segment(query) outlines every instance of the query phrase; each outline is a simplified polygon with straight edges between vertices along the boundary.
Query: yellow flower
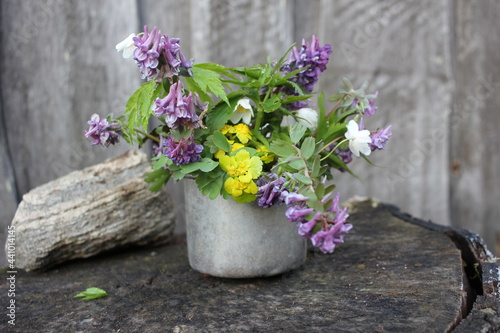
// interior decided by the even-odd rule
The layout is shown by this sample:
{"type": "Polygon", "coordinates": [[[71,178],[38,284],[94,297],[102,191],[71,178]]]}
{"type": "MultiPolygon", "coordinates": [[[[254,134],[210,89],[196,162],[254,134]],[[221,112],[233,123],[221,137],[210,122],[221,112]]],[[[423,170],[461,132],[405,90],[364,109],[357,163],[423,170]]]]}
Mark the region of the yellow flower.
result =
{"type": "Polygon", "coordinates": [[[225,135],[229,133],[229,134],[234,133],[234,131],[233,126],[229,125],[226,124],[220,131],[221,133],[225,135]]]}
{"type": "Polygon", "coordinates": [[[234,156],[229,156],[225,155],[220,157],[219,161],[222,169],[227,172],[230,177],[240,177],[239,180],[244,182],[248,182],[259,177],[262,170],[262,162],[259,157],[255,156],[250,157],[249,152],[245,150],[241,150],[234,156]]]}
{"type": "Polygon", "coordinates": [[[214,155],[215,158],[219,159],[226,154],[225,153],[223,150],[219,149],[214,155]]]}
{"type": "Polygon", "coordinates": [[[255,194],[258,192],[258,188],[254,182],[250,180],[250,182],[243,182],[236,178],[229,177],[225,182],[224,185],[224,189],[230,194],[234,197],[238,197],[244,194],[244,193],[251,194],[255,194]]]}
{"type": "MultiPolygon", "coordinates": [[[[263,162],[267,164],[268,163],[272,162],[274,159],[275,155],[270,153],[266,153],[260,156],[260,157],[263,162]]],[[[261,144],[259,144],[257,150],[257,152],[269,152],[269,151],[265,145],[261,144]]]]}
{"type": "Polygon", "coordinates": [[[231,147],[231,152],[233,152],[241,148],[245,147],[246,146],[240,143],[233,143],[231,147]]]}
{"type": "Polygon", "coordinates": [[[233,127],[234,132],[241,143],[246,144],[252,138],[252,134],[248,126],[244,124],[241,123],[234,126],[233,127]]]}

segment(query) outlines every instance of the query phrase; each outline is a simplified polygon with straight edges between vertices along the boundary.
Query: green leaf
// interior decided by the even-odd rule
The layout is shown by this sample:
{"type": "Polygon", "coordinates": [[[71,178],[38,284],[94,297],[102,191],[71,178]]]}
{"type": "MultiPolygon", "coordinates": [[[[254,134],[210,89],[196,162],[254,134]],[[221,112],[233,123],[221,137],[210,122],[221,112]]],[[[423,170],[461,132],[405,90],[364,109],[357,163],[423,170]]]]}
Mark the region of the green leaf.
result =
{"type": "Polygon", "coordinates": [[[107,293],[103,290],[99,288],[91,287],[92,288],[88,288],[84,291],[74,296],[74,298],[81,298],[84,300],[90,300],[99,298],[107,296],[107,293]]]}
{"type": "Polygon", "coordinates": [[[337,185],[333,184],[331,185],[324,189],[326,190],[324,191],[326,195],[327,194],[333,192],[333,190],[337,187],[335,186],[337,185]]]}
{"type": "Polygon", "coordinates": [[[328,128],[324,138],[325,138],[325,141],[329,142],[334,139],[335,139],[344,135],[346,131],[346,124],[344,123],[338,123],[328,128]]]}
{"type": "Polygon", "coordinates": [[[314,95],[303,95],[299,96],[293,95],[286,95],[282,101],[282,104],[288,104],[293,103],[299,101],[304,101],[312,97],[314,95]]]}
{"type": "Polygon", "coordinates": [[[222,100],[229,105],[229,101],[227,97],[226,93],[222,84],[220,75],[215,71],[195,65],[191,68],[193,75],[191,78],[202,91],[209,92],[218,97],[222,100]]]}
{"type": "Polygon", "coordinates": [[[153,171],[147,174],[145,178],[145,182],[150,183],[152,182],[163,174],[169,171],[162,168],[153,171]]]}
{"type": "Polygon", "coordinates": [[[153,112],[151,108],[154,100],[162,94],[164,90],[162,85],[156,85],[154,81],[150,81],[141,85],[132,95],[126,103],[126,110],[125,112],[128,117],[128,130],[133,134],[135,127],[141,127],[145,130],[147,130],[147,125],[150,117],[153,112]]]}
{"type": "Polygon", "coordinates": [[[302,183],[306,185],[311,185],[312,183],[312,179],[304,175],[299,173],[295,173],[294,175],[293,173],[293,178],[302,183]]]}
{"type": "Polygon", "coordinates": [[[158,159],[157,157],[156,160],[153,160],[152,168],[155,170],[162,168],[168,163],[170,159],[166,156],[165,155],[161,155],[158,159]]]}
{"type": "Polygon", "coordinates": [[[218,102],[214,107],[207,115],[206,120],[206,124],[210,132],[216,131],[221,129],[227,122],[233,113],[235,109],[237,103],[244,95],[240,90],[239,92],[235,92],[228,95],[229,101],[229,105],[223,102],[218,102]]]}
{"type": "Polygon", "coordinates": [[[177,181],[181,180],[187,175],[181,171],[183,170],[178,170],[172,173],[172,178],[177,181]]]}
{"type": "Polygon", "coordinates": [[[273,112],[278,109],[281,105],[282,104],[281,101],[282,101],[280,96],[273,96],[265,101],[262,105],[264,110],[264,112],[268,113],[273,112]]]}
{"type": "Polygon", "coordinates": [[[187,77],[186,76],[185,81],[187,85],[187,88],[189,91],[196,92],[200,98],[201,102],[208,102],[209,104],[213,104],[212,98],[210,96],[206,91],[201,89],[192,77],[187,77]]]}
{"type": "Polygon", "coordinates": [[[164,92],[162,83],[157,85],[153,86],[155,88],[151,91],[145,91],[141,97],[144,98],[140,108],[140,115],[141,125],[144,130],[147,131],[148,127],[149,120],[151,116],[154,113],[152,109],[153,103],[155,102],[156,98],[160,97],[163,92],[164,92]]]}
{"type": "Polygon", "coordinates": [[[224,180],[225,173],[222,169],[218,168],[209,173],[202,173],[197,176],[196,181],[199,189],[203,195],[207,195],[211,199],[215,199],[221,192],[224,180]]]}
{"type": "Polygon", "coordinates": [[[226,137],[219,131],[215,131],[213,134],[213,143],[220,149],[227,153],[229,153],[231,150],[231,145],[228,141],[226,137]]]}
{"type": "Polygon", "coordinates": [[[292,143],[296,144],[301,140],[307,129],[307,127],[297,122],[298,123],[296,123],[290,127],[289,131],[290,133],[290,138],[292,142],[292,143]]]}
{"type": "Polygon", "coordinates": [[[261,132],[255,129],[251,129],[252,134],[268,149],[269,149],[269,141],[264,137],[261,132]]]}
{"type": "Polygon", "coordinates": [[[276,139],[271,143],[270,148],[271,152],[277,155],[282,157],[286,157],[297,154],[297,149],[291,144],[285,141],[278,139],[276,139]]]}
{"type": "Polygon", "coordinates": [[[314,137],[308,137],[306,138],[305,138],[301,146],[301,156],[306,160],[310,158],[313,154],[314,153],[316,144],[315,139],[314,137]]]}
{"type": "Polygon", "coordinates": [[[315,193],[318,199],[319,198],[323,198],[325,194],[325,187],[323,183],[320,183],[316,185],[315,189],[315,193]]]}
{"type": "Polygon", "coordinates": [[[324,105],[324,92],[321,92],[318,98],[318,108],[319,112],[318,117],[318,125],[316,130],[317,134],[317,136],[316,136],[319,140],[323,139],[328,127],[326,116],[326,111],[324,105]]]}
{"type": "Polygon", "coordinates": [[[236,77],[231,73],[229,69],[222,65],[215,63],[201,63],[199,64],[195,64],[195,67],[213,71],[222,74],[235,80],[236,80],[236,77]]]}
{"type": "Polygon", "coordinates": [[[320,155],[317,155],[314,160],[311,172],[311,176],[314,178],[318,178],[320,175],[320,170],[321,164],[320,155]]]}
{"type": "Polygon", "coordinates": [[[342,81],[346,87],[348,91],[349,90],[352,90],[353,88],[353,86],[349,79],[348,79],[344,77],[343,76],[342,81]]]}
{"type": "Polygon", "coordinates": [[[290,167],[296,170],[301,170],[305,168],[306,166],[306,164],[304,160],[300,158],[296,158],[295,156],[291,156],[285,160],[286,164],[290,167]]]}
{"type": "Polygon", "coordinates": [[[200,162],[195,162],[183,165],[180,166],[181,170],[182,173],[186,174],[191,173],[195,171],[201,170],[203,172],[209,172],[215,169],[219,164],[219,163],[209,158],[203,158],[200,162]]]}
{"type": "Polygon", "coordinates": [[[311,199],[307,201],[307,206],[311,208],[314,208],[315,211],[322,212],[325,210],[323,204],[317,199],[311,199]]]}
{"type": "Polygon", "coordinates": [[[156,178],[150,186],[149,189],[151,192],[156,192],[160,190],[169,180],[171,176],[170,172],[162,174],[157,178],[156,178]]]}

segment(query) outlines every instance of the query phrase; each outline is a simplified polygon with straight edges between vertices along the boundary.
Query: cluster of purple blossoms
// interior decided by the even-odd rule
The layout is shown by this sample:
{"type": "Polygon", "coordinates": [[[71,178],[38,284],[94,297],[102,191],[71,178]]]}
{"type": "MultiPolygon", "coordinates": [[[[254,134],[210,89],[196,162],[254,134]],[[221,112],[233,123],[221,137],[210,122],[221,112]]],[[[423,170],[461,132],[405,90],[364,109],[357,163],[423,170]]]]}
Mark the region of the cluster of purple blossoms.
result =
{"type": "Polygon", "coordinates": [[[267,208],[271,207],[271,206],[283,203],[285,199],[285,194],[289,194],[283,186],[285,182],[285,177],[278,177],[275,173],[271,173],[262,177],[257,181],[258,191],[256,195],[258,199],[257,204],[262,207],[267,208]]]}
{"type": "Polygon", "coordinates": [[[313,90],[314,86],[322,72],[326,70],[326,66],[329,60],[329,56],[332,52],[331,45],[325,44],[322,48],[319,44],[319,39],[313,35],[311,44],[307,43],[303,39],[300,53],[295,46],[292,50],[289,61],[283,68],[283,71],[288,73],[295,70],[304,68],[306,68],[291,79],[291,80],[297,83],[310,92],[313,90]]]}
{"type": "Polygon", "coordinates": [[[203,103],[201,103],[199,96],[195,93],[190,92],[188,96],[183,96],[182,85],[179,81],[171,85],[168,95],[162,99],[156,98],[155,102],[152,107],[152,109],[157,117],[165,116],[165,121],[168,126],[173,129],[177,129],[181,127],[188,129],[194,129],[200,127],[200,119],[196,112],[196,108],[202,110],[207,106],[203,103]]]}
{"type": "Polygon", "coordinates": [[[187,164],[200,161],[201,157],[201,153],[203,150],[203,146],[195,144],[192,136],[185,139],[181,139],[178,141],[169,135],[170,136],[166,138],[160,135],[160,142],[158,146],[154,147],[154,152],[156,156],[163,155],[167,156],[175,164],[180,165],[187,164]]]}
{"type": "Polygon", "coordinates": [[[299,235],[305,238],[310,238],[313,246],[317,247],[324,253],[332,253],[336,245],[344,242],[343,237],[347,233],[352,229],[352,225],[345,223],[349,215],[347,213],[347,207],[340,208],[339,202],[340,198],[339,193],[335,196],[329,209],[325,212],[316,212],[311,219],[306,220],[306,216],[314,212],[314,209],[307,207],[306,203],[308,198],[299,194],[291,193],[286,197],[285,201],[289,207],[286,213],[287,218],[292,222],[297,224],[299,235]],[[320,230],[314,231],[319,224],[320,230]]]}
{"type": "Polygon", "coordinates": [[[382,150],[385,149],[385,145],[389,139],[392,135],[392,131],[391,129],[392,125],[389,125],[387,128],[380,130],[376,132],[371,135],[372,142],[370,144],[371,150],[373,151],[376,149],[382,150]]]}
{"type": "Polygon", "coordinates": [[[135,49],[133,55],[136,62],[142,74],[142,78],[149,81],[153,79],[160,82],[165,78],[170,78],[179,74],[181,66],[188,71],[192,66],[192,61],[188,61],[184,56],[180,49],[180,40],[177,38],[170,38],[166,35],[161,35],[161,33],[155,26],[149,34],[147,26],[144,26],[144,33],[133,38],[135,49]]]}
{"type": "Polygon", "coordinates": [[[107,147],[111,144],[119,143],[119,137],[121,134],[121,125],[116,122],[110,124],[106,118],[100,119],[99,114],[93,114],[88,122],[90,128],[85,131],[85,137],[87,138],[91,137],[93,140],[92,145],[97,145],[99,144],[105,147],[107,147]]]}
{"type": "MultiPolygon", "coordinates": [[[[370,147],[372,151],[377,150],[375,149],[383,150],[385,149],[385,145],[389,139],[392,135],[392,125],[389,125],[387,128],[380,130],[371,133],[371,143],[369,143],[370,147]]],[[[364,124],[364,120],[362,116],[359,121],[359,130],[363,130],[365,129],[364,124]]]]}

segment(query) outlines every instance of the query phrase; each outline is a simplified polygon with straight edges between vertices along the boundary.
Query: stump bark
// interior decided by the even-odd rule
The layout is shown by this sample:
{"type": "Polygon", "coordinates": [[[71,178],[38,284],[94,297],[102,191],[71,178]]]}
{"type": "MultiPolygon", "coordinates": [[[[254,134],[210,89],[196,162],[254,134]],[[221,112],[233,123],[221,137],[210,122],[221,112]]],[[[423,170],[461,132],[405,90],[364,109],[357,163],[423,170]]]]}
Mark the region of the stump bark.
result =
{"type": "Polygon", "coordinates": [[[170,195],[164,191],[150,192],[144,180],[145,174],[151,171],[145,154],[137,151],[130,151],[121,156],[83,170],[74,172],[36,188],[24,195],[11,224],[15,231],[15,266],[27,271],[45,269],[72,259],[89,257],[105,251],[127,246],[164,244],[172,237],[175,224],[175,207],[170,195]]]}
{"type": "MultiPolygon", "coordinates": [[[[220,279],[197,273],[189,267],[184,237],[175,238],[169,244],[153,249],[142,249],[78,261],[41,273],[16,272],[16,284],[23,286],[16,295],[16,327],[10,327],[13,332],[217,332],[497,332],[500,328],[500,302],[498,298],[498,268],[478,237],[465,231],[442,227],[412,218],[393,207],[367,201],[354,204],[349,221],[354,227],[332,255],[325,255],[311,248],[304,267],[276,277],[253,279],[220,279]],[[90,286],[105,289],[109,296],[89,302],[72,297],[90,286]]],[[[1,293],[0,304],[6,304],[5,293],[1,293]]]]}

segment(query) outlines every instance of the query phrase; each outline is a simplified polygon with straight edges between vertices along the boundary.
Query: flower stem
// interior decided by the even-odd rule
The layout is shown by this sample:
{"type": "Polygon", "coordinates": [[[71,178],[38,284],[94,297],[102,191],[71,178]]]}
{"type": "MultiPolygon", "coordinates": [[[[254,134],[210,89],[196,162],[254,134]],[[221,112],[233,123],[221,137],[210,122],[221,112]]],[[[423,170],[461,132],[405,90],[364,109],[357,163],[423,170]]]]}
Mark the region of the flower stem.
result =
{"type": "Polygon", "coordinates": [[[346,93],[332,108],[331,110],[326,117],[327,120],[331,115],[338,107],[343,101],[347,95],[346,93]]]}
{"type": "Polygon", "coordinates": [[[145,132],[139,129],[135,128],[134,130],[140,134],[141,134],[155,142],[160,143],[160,140],[156,137],[153,136],[148,133],[145,132]]]}
{"type": "MultiPolygon", "coordinates": [[[[329,153],[319,160],[322,161],[329,157],[339,146],[345,142],[349,141],[351,139],[345,139],[341,141],[329,152],[329,153]]],[[[325,146],[321,151],[326,147],[337,140],[339,139],[337,138],[332,142],[325,146]]]]}

